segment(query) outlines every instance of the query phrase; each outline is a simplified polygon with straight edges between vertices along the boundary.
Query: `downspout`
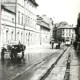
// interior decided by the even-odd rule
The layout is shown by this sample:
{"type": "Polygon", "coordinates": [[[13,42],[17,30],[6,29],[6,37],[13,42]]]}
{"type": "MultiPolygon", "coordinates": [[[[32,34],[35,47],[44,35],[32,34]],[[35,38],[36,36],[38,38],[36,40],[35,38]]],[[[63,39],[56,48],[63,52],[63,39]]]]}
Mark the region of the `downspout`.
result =
{"type": "MultiPolygon", "coordinates": [[[[0,19],[1,19],[1,0],[0,2],[0,19]]],[[[0,26],[0,43],[1,41],[1,25],[0,26]]],[[[0,44],[0,53],[1,51],[1,42],[0,44]]],[[[1,24],[1,20],[0,20],[0,24],[1,24]]]]}
{"type": "Polygon", "coordinates": [[[15,41],[16,39],[16,21],[17,17],[16,19],[17,9],[17,0],[15,0],[15,41]]]}
{"type": "Polygon", "coordinates": [[[24,32],[23,41],[24,39],[23,44],[25,44],[26,43],[25,38],[25,29],[26,17],[26,16],[25,12],[26,8],[25,4],[26,6],[25,1],[25,0],[24,1],[24,14],[23,19],[24,23],[23,21],[24,29],[23,27],[24,32]]]}

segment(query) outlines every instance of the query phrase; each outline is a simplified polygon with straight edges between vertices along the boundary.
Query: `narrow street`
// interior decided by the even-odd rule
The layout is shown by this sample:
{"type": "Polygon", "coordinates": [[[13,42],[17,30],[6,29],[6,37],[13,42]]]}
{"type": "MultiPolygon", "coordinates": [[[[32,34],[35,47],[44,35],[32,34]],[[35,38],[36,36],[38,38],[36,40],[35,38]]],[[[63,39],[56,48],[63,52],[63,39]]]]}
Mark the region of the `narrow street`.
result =
{"type": "Polygon", "coordinates": [[[48,58],[46,58],[45,62],[43,62],[45,63],[40,66],[34,67],[30,70],[27,72],[26,72],[20,76],[14,79],[15,80],[24,80],[22,79],[26,80],[27,77],[27,80],[40,80],[42,76],[44,76],[47,71],[51,66],[51,65],[56,63],[56,62],[60,57],[60,56],[64,51],[66,48],[67,47],[63,48],[59,50],[51,56],[48,58]]]}
{"type": "Polygon", "coordinates": [[[38,0],[1,0],[0,11],[1,24],[0,25],[0,50],[0,80],[80,80],[80,8],[78,8],[80,4],[80,0],[74,0],[76,1],[70,0],[50,0],[52,1],[46,0],[42,0],[44,1],[38,0]]]}
{"type": "MultiPolygon", "coordinates": [[[[37,50],[35,49],[29,49],[25,51],[25,56],[24,60],[21,60],[19,57],[17,62],[13,61],[11,61],[9,55],[7,54],[6,53],[4,61],[2,60],[0,60],[0,80],[11,80],[15,78],[20,75],[29,70],[29,72],[31,68],[34,68],[34,70],[39,67],[46,62],[48,63],[48,59],[50,59],[52,56],[53,54],[53,58],[54,56],[56,59],[59,54],[59,53],[56,54],[57,51],[60,51],[62,53],[63,50],[56,49],[44,48],[46,49],[38,48],[37,50]],[[48,58],[49,56],[50,58],[48,58]]],[[[19,56],[20,58],[20,55],[19,56]]]]}
{"type": "Polygon", "coordinates": [[[17,62],[13,61],[15,62],[13,62],[10,60],[8,55],[5,56],[5,60],[3,61],[0,60],[0,80],[74,80],[72,79],[77,80],[79,80],[79,76],[80,72],[79,74],[80,64],[79,57],[77,55],[73,47],[74,46],[66,47],[68,46],[63,46],[63,47],[59,49],[55,49],[45,48],[46,49],[38,48],[35,52],[35,49],[29,49],[25,51],[25,58],[24,60],[20,60],[20,55],[18,56],[19,58],[17,62]],[[71,75],[67,76],[66,76],[66,74],[67,70],[66,72],[68,58],[69,54],[71,55],[70,58],[70,67],[69,74],[71,75]],[[69,79],[67,79],[68,78],[69,76],[69,79]],[[66,77],[65,79],[65,75],[66,77]]]}

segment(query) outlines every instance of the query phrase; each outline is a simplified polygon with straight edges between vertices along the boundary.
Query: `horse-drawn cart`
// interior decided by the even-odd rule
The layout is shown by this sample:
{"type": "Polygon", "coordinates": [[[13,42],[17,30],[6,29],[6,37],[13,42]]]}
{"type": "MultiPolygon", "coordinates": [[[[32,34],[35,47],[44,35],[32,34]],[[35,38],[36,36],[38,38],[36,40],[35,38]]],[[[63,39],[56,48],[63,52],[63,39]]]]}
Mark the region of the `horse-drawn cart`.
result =
{"type": "Polygon", "coordinates": [[[19,42],[15,41],[12,41],[14,42],[9,42],[8,44],[4,44],[1,50],[1,58],[4,59],[5,54],[9,54],[11,58],[12,59],[16,59],[17,58],[17,54],[20,53],[22,53],[22,57],[20,58],[24,58],[24,51],[26,47],[24,47],[26,46],[22,44],[18,41],[19,42]]]}

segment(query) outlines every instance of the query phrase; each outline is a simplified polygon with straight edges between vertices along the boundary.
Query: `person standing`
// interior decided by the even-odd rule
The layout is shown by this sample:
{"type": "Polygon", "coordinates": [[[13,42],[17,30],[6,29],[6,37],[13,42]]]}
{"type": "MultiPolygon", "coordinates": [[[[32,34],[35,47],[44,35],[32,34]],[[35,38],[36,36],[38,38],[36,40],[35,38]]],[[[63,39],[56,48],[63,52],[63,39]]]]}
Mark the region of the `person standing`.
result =
{"type": "Polygon", "coordinates": [[[54,44],[54,40],[51,41],[52,49],[53,49],[54,44]]]}

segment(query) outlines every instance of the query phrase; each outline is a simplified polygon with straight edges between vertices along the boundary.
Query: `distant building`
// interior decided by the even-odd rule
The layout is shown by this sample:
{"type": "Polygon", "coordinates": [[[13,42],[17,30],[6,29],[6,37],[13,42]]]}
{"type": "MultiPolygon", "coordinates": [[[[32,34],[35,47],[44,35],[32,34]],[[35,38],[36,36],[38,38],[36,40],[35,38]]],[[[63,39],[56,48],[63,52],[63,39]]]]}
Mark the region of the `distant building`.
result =
{"type": "Polygon", "coordinates": [[[67,39],[71,41],[73,41],[75,38],[75,28],[71,25],[61,23],[59,24],[55,24],[55,26],[53,32],[54,37],[55,41],[63,41],[63,42],[67,40],[67,39]]]}
{"type": "Polygon", "coordinates": [[[53,26],[51,18],[49,18],[45,15],[39,16],[38,14],[37,19],[37,27],[39,27],[40,31],[40,44],[45,44],[50,42],[51,34],[51,29],[53,26]]]}
{"type": "Polygon", "coordinates": [[[38,44],[37,43],[37,41],[39,36],[38,32],[39,34],[39,31],[36,27],[36,20],[37,18],[36,13],[36,9],[38,5],[35,0],[2,0],[2,6],[5,6],[0,9],[2,9],[1,14],[1,29],[2,43],[3,45],[6,41],[7,42],[10,40],[19,40],[27,46],[32,45],[38,44]],[[36,37],[38,38],[35,38],[36,37]]]}
{"type": "Polygon", "coordinates": [[[57,29],[57,34],[58,40],[63,40],[64,41],[68,39],[68,40],[73,41],[75,38],[75,31],[73,26],[69,25],[65,25],[63,26],[59,26],[57,29]]]}
{"type": "Polygon", "coordinates": [[[57,28],[56,24],[54,24],[53,33],[53,37],[55,41],[56,43],[57,41],[57,28]]]}

